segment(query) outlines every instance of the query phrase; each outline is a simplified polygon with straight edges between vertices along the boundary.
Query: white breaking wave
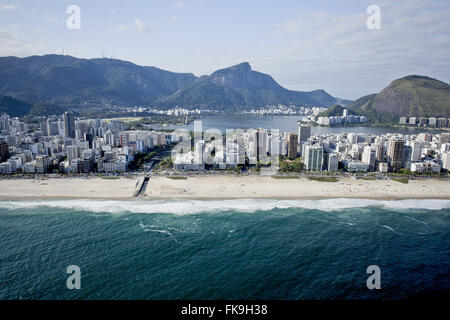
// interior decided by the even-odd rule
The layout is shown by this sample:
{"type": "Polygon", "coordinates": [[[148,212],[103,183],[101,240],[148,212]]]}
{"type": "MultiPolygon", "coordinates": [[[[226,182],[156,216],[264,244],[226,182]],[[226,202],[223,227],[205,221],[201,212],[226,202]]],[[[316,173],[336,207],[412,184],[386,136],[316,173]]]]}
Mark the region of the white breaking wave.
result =
{"type": "Polygon", "coordinates": [[[379,207],[396,210],[412,209],[433,210],[450,209],[450,200],[429,199],[429,200],[420,199],[384,201],[380,200],[358,199],[340,199],[306,200],[245,199],[225,200],[134,200],[123,201],[101,200],[47,200],[25,201],[0,201],[0,209],[18,210],[22,209],[45,208],[57,208],[78,211],[98,212],[107,213],[168,213],[180,215],[203,213],[212,213],[228,211],[235,211],[251,213],[258,211],[269,211],[276,208],[280,209],[297,208],[311,209],[329,212],[352,208],[379,207]]]}

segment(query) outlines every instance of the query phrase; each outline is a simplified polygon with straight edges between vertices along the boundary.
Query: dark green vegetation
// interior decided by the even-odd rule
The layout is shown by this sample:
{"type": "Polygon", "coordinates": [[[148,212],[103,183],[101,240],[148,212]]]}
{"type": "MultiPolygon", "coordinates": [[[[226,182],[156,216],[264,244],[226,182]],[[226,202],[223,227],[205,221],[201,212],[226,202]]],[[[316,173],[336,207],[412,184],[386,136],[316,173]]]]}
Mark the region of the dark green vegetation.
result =
{"type": "MultiPolygon", "coordinates": [[[[128,169],[132,171],[143,169],[145,163],[147,163],[153,160],[156,160],[153,158],[157,158],[159,159],[165,156],[172,149],[173,145],[174,144],[170,145],[160,145],[156,146],[149,151],[151,152],[139,153],[134,156],[133,162],[132,160],[128,165],[128,169]]],[[[170,164],[169,168],[171,165],[171,159],[169,156],[168,159],[170,159],[170,164]]],[[[162,161],[168,161],[167,158],[162,161]]],[[[155,167],[159,167],[159,163],[158,165],[155,167]]],[[[165,168],[165,163],[163,165],[165,168]]]]}
{"type": "Polygon", "coordinates": [[[341,116],[343,115],[344,108],[349,110],[349,114],[354,115],[356,115],[356,113],[348,108],[349,107],[344,107],[341,105],[338,104],[333,106],[327,110],[319,114],[318,116],[322,117],[341,116]]]}
{"type": "Polygon", "coordinates": [[[187,180],[187,177],[179,176],[167,176],[166,178],[173,180],[187,180]]]}
{"type": "Polygon", "coordinates": [[[32,104],[6,96],[0,96],[0,113],[6,113],[13,117],[36,116],[40,116],[57,115],[62,114],[65,110],[59,107],[49,103],[45,103],[41,102],[32,104]]]}
{"type": "Polygon", "coordinates": [[[65,109],[53,104],[49,103],[39,102],[40,103],[35,103],[31,109],[28,113],[27,116],[32,116],[30,117],[37,116],[59,115],[66,111],[65,109]]]}
{"type": "Polygon", "coordinates": [[[401,183],[406,184],[408,184],[409,180],[409,178],[407,177],[392,177],[391,180],[401,183]]]}
{"type": "Polygon", "coordinates": [[[184,123],[186,118],[184,117],[186,116],[172,116],[157,114],[149,116],[143,118],[139,120],[130,122],[130,128],[140,130],[144,128],[144,125],[151,125],[156,124],[160,125],[165,124],[170,124],[179,125],[184,123]]]}
{"type": "Polygon", "coordinates": [[[156,165],[155,170],[156,171],[168,169],[172,168],[173,164],[172,158],[170,156],[165,158],[156,165]]]}
{"type": "Polygon", "coordinates": [[[272,175],[271,177],[275,179],[299,179],[299,176],[292,176],[276,175],[272,175]]]}
{"type": "Polygon", "coordinates": [[[339,179],[335,177],[330,177],[316,176],[318,177],[311,176],[306,177],[310,180],[322,182],[335,182],[339,181],[339,179]]]}
{"type": "Polygon", "coordinates": [[[228,168],[226,170],[230,173],[232,172],[236,174],[240,174],[242,171],[243,166],[241,165],[242,166],[238,166],[234,168],[230,167],[226,167],[228,168]]]}
{"type": "Polygon", "coordinates": [[[283,173],[292,172],[300,172],[303,170],[304,166],[303,161],[302,163],[301,158],[298,158],[294,160],[290,160],[285,157],[280,157],[280,167],[279,172],[283,173]]]}
{"type": "Polygon", "coordinates": [[[0,113],[6,113],[14,117],[21,117],[28,113],[31,109],[33,106],[29,104],[19,100],[17,100],[13,98],[5,96],[0,96],[0,113]]]}
{"type": "Polygon", "coordinates": [[[246,107],[255,107],[281,103],[288,104],[322,106],[328,107],[342,101],[321,90],[306,92],[288,90],[279,85],[271,76],[253,71],[247,62],[228,68],[219,70],[208,76],[197,77],[189,73],[175,73],[152,67],[139,66],[126,61],[111,59],[80,59],[69,56],[53,55],[43,55],[24,58],[8,57],[0,57],[0,94],[6,95],[28,102],[41,101],[72,108],[115,105],[130,106],[151,104],[162,107],[172,107],[178,105],[188,107],[200,107],[224,110],[240,110],[246,107]]]}
{"type": "Polygon", "coordinates": [[[139,153],[135,155],[133,161],[131,161],[128,165],[128,169],[132,171],[143,169],[144,164],[151,161],[153,157],[157,156],[157,152],[153,151],[147,154],[143,153],[139,153]]]}
{"type": "Polygon", "coordinates": [[[376,180],[376,176],[372,175],[367,175],[369,176],[364,176],[358,177],[359,179],[368,180],[376,180]]]}

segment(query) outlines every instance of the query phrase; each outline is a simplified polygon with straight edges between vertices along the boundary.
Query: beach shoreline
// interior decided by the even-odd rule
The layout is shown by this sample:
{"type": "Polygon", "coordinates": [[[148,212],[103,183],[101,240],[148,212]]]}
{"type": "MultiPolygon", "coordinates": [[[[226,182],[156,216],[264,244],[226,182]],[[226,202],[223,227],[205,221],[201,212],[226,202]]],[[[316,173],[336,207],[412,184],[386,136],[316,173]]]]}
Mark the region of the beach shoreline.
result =
{"type": "Polygon", "coordinates": [[[142,177],[113,179],[92,178],[48,179],[8,179],[0,180],[0,200],[35,199],[84,199],[107,200],[166,200],[170,199],[189,200],[216,200],[251,199],[308,200],[333,199],[339,198],[358,199],[389,200],[416,199],[450,199],[450,181],[433,179],[411,180],[407,183],[403,183],[392,180],[370,180],[342,178],[335,182],[314,181],[303,177],[291,179],[275,179],[269,176],[197,176],[180,179],[173,179],[163,176],[151,176],[144,197],[135,198],[136,190],[142,177]]]}

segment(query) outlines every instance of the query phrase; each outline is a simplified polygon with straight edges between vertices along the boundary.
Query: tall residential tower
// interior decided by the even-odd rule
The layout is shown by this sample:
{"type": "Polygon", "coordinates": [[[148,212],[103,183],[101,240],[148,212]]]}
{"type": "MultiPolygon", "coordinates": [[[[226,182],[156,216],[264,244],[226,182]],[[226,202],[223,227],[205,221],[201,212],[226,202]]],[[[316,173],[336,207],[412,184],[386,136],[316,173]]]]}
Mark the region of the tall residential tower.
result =
{"type": "Polygon", "coordinates": [[[65,137],[70,138],[75,138],[75,121],[74,114],[71,112],[65,112],[63,115],[64,127],[64,131],[65,137]]]}

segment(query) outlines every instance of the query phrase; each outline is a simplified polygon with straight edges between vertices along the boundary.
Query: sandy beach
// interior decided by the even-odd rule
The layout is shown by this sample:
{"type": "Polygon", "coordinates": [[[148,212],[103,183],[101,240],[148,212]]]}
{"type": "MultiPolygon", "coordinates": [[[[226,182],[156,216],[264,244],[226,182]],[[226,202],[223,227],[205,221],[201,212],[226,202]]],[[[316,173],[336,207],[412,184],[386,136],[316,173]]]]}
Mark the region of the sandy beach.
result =
{"type": "Polygon", "coordinates": [[[450,181],[430,180],[411,180],[406,184],[391,180],[368,180],[343,178],[336,182],[329,182],[313,181],[306,178],[290,179],[275,179],[271,177],[257,176],[229,177],[224,176],[220,177],[190,177],[186,180],[172,180],[165,177],[158,177],[150,179],[146,194],[146,198],[189,198],[194,199],[263,198],[286,199],[350,198],[381,199],[398,199],[429,198],[450,199],[450,181]]]}
{"type": "MultiPolygon", "coordinates": [[[[220,176],[190,177],[186,179],[170,179],[166,177],[159,176],[150,178],[145,194],[146,199],[167,199],[171,198],[186,199],[211,199],[256,198],[291,199],[351,198],[380,199],[450,199],[450,181],[436,180],[411,180],[406,184],[391,180],[369,180],[342,178],[335,182],[329,182],[313,181],[306,178],[286,179],[276,179],[266,176],[220,176]]],[[[115,199],[132,199],[140,179],[136,178],[104,179],[100,178],[68,178],[64,179],[10,179],[0,180],[0,199],[31,198],[115,199]]]]}
{"type": "Polygon", "coordinates": [[[0,180],[0,198],[6,199],[17,198],[63,198],[86,199],[129,199],[133,197],[133,193],[138,179],[131,179],[123,178],[119,179],[85,178],[71,178],[53,179],[10,179],[0,180]]]}

